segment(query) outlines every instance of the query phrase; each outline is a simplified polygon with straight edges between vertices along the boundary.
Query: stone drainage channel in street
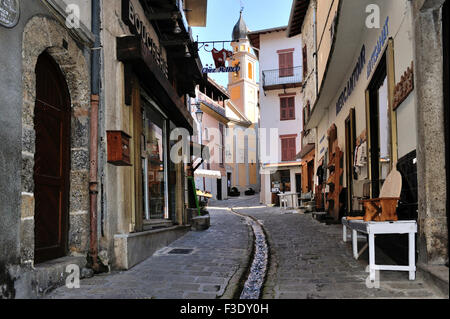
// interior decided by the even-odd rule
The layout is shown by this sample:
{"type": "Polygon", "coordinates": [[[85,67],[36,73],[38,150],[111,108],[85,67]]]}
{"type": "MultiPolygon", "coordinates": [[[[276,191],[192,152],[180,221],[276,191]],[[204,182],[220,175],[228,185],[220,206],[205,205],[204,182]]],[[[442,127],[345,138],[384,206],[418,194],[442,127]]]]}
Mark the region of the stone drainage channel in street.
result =
{"type": "Polygon", "coordinates": [[[250,269],[241,293],[240,299],[259,299],[261,295],[268,267],[269,251],[268,246],[263,228],[260,222],[244,214],[236,212],[235,210],[231,209],[232,213],[238,216],[243,217],[252,228],[255,240],[253,258],[250,269]]]}

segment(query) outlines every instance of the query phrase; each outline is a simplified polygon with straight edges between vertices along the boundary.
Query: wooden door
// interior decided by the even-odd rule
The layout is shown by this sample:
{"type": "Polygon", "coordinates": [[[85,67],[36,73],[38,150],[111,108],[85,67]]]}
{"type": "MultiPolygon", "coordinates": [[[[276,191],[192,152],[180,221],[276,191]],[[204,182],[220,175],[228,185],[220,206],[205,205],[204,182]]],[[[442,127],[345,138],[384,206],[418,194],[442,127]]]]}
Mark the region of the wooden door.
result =
{"type": "Polygon", "coordinates": [[[346,153],[346,167],[347,189],[347,214],[351,214],[353,210],[353,196],[354,164],[354,160],[356,144],[355,121],[355,109],[351,109],[350,113],[345,122],[345,131],[346,153]]]}
{"type": "Polygon", "coordinates": [[[36,70],[36,97],[34,125],[36,131],[34,176],[35,216],[35,264],[67,255],[67,241],[69,198],[70,148],[70,99],[66,82],[60,69],[50,55],[44,53],[38,59],[36,70]]]}
{"type": "Polygon", "coordinates": [[[217,179],[217,200],[222,200],[222,179],[217,179]]]}

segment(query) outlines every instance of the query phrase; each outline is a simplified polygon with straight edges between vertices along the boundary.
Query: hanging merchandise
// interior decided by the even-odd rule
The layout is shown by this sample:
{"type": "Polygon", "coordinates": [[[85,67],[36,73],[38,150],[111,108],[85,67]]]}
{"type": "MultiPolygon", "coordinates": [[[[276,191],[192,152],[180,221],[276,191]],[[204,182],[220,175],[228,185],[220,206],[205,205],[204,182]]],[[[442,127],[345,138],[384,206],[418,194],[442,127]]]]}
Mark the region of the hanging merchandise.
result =
{"type": "Polygon", "coordinates": [[[231,58],[233,55],[234,54],[230,51],[224,49],[220,50],[220,51],[214,48],[213,50],[212,48],[212,53],[216,68],[226,67],[225,66],[225,65],[227,58],[231,58]]]}

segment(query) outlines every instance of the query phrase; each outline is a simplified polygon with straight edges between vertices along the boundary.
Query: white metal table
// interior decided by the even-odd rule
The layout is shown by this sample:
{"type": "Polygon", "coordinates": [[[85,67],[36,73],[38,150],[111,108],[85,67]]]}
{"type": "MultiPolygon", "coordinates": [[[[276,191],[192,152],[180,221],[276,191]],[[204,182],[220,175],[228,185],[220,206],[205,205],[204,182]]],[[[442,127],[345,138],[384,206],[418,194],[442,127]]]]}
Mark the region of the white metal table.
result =
{"type": "Polygon", "coordinates": [[[409,271],[409,280],[415,280],[416,276],[415,253],[415,235],[417,232],[417,222],[415,221],[374,222],[367,222],[360,220],[348,220],[344,217],[342,220],[343,230],[343,241],[347,243],[347,228],[352,229],[352,238],[353,254],[355,259],[358,259],[365,249],[369,248],[369,258],[370,280],[375,281],[375,271],[378,270],[405,271],[409,271]],[[375,265],[375,234],[408,234],[409,266],[384,265],[375,265]],[[360,252],[358,249],[357,232],[367,234],[369,238],[368,242],[360,252]]]}
{"type": "Polygon", "coordinates": [[[283,206],[286,210],[288,207],[287,198],[289,197],[291,198],[292,208],[297,208],[298,206],[298,200],[293,197],[300,195],[297,193],[293,193],[281,193],[277,195],[280,197],[280,204],[283,209],[283,206]]]}

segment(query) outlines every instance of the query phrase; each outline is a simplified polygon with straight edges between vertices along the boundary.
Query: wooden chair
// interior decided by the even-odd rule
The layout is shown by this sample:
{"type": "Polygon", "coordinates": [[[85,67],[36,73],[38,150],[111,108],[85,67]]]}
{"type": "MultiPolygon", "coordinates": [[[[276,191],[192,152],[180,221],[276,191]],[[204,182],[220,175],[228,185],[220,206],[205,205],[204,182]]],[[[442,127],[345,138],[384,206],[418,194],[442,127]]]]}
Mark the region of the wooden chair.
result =
{"type": "Polygon", "coordinates": [[[347,217],[348,220],[380,221],[397,221],[398,217],[396,211],[402,188],[402,176],[393,165],[394,167],[386,179],[380,193],[380,198],[363,200],[360,201],[364,205],[365,211],[365,217],[347,217]]]}

